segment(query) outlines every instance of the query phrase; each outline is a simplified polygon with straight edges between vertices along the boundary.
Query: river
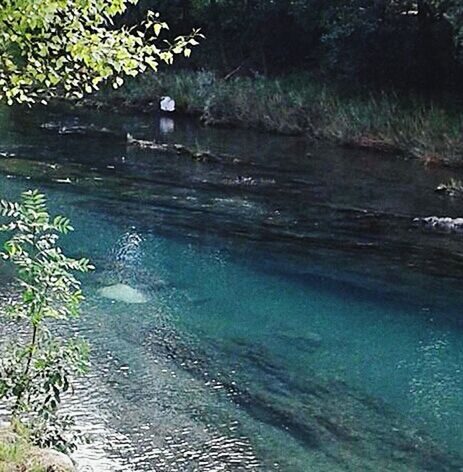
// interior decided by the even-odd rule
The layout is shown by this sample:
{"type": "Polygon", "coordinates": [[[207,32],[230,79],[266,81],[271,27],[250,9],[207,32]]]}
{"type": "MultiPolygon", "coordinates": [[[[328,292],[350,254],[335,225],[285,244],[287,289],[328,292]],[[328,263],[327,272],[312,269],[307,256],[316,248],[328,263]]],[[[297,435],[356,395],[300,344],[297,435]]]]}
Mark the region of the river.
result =
{"type": "Polygon", "coordinates": [[[463,201],[433,192],[436,186],[455,174],[443,169],[426,170],[421,164],[395,156],[309,144],[301,138],[273,136],[246,131],[204,128],[190,119],[117,114],[79,109],[50,107],[32,110],[4,109],[0,111],[0,185],[2,198],[16,199],[24,188],[38,188],[47,194],[51,210],[69,216],[76,230],[64,243],[69,255],[90,257],[97,270],[83,279],[86,300],[81,318],[71,329],[92,343],[92,370],[65,405],[94,441],[74,454],[80,465],[99,471],[202,471],[327,472],[352,471],[463,471],[463,322],[462,318],[463,236],[428,229],[412,221],[418,216],[463,216],[463,201]],[[76,125],[110,129],[122,135],[129,132],[137,138],[184,144],[230,155],[223,163],[203,163],[181,156],[130,147],[115,135],[77,135],[56,132],[76,125]],[[103,298],[100,289],[120,282],[144,293],[148,303],[130,304],[103,298]]]}

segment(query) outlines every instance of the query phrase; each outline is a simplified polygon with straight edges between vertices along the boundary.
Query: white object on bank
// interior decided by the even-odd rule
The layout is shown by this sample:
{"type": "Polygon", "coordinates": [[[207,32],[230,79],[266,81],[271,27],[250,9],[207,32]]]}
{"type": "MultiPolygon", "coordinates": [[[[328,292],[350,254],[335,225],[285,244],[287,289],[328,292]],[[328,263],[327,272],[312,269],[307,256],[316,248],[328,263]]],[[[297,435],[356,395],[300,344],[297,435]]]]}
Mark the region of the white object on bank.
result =
{"type": "Polygon", "coordinates": [[[160,109],[163,111],[167,112],[171,112],[175,111],[175,100],[168,96],[163,96],[165,97],[161,97],[160,104],[160,109]]]}

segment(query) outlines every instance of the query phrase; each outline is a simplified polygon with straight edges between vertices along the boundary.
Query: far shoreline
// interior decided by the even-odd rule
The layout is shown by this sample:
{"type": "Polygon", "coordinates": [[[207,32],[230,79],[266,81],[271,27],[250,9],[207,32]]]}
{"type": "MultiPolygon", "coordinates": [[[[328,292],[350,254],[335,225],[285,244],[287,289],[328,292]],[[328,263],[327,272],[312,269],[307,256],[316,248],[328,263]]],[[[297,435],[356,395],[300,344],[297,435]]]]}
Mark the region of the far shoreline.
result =
{"type": "Polygon", "coordinates": [[[346,95],[339,92],[335,86],[325,84],[307,75],[298,74],[280,78],[254,77],[235,77],[227,80],[217,77],[213,72],[178,70],[144,75],[140,78],[131,80],[118,90],[104,89],[92,97],[79,100],[76,105],[120,112],[154,113],[159,111],[159,101],[162,96],[171,96],[176,102],[176,114],[197,118],[208,126],[248,129],[275,134],[304,137],[312,141],[318,141],[348,147],[399,155],[420,160],[427,167],[442,166],[458,168],[463,166],[463,112],[419,98],[402,99],[396,94],[383,92],[346,95]]]}

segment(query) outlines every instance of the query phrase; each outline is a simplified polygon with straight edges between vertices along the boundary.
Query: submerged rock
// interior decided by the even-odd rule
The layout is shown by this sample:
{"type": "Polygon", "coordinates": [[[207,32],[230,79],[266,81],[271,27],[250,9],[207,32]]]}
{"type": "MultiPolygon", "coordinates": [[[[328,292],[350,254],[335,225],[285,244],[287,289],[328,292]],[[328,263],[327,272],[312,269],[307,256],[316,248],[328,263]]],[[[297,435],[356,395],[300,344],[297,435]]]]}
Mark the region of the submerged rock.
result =
{"type": "MultiPolygon", "coordinates": [[[[220,385],[220,391],[254,419],[288,434],[303,447],[313,451],[313,456],[318,465],[314,470],[337,472],[343,471],[438,472],[455,472],[463,470],[463,458],[436,443],[431,436],[382,402],[335,378],[323,376],[308,365],[304,377],[293,376],[263,345],[239,337],[228,343],[195,346],[187,345],[182,335],[171,328],[158,330],[156,326],[144,343],[156,352],[163,351],[183,368],[198,378],[203,379],[210,385],[220,385]],[[213,372],[220,372],[220,376],[214,377],[213,372]],[[225,370],[221,369],[225,365],[229,367],[225,370]]],[[[323,341],[316,333],[308,333],[305,338],[306,343],[317,345],[323,341]]]]}
{"type": "Polygon", "coordinates": [[[405,419],[382,402],[335,378],[323,376],[308,366],[304,378],[292,376],[264,346],[241,341],[231,348],[237,363],[246,373],[244,378],[239,381],[233,376],[222,373],[221,380],[223,386],[233,391],[233,400],[250,415],[259,421],[285,431],[301,444],[326,460],[320,470],[375,470],[401,472],[421,471],[450,472],[463,470],[463,458],[442,448],[427,433],[405,419]]]}
{"type": "Polygon", "coordinates": [[[142,304],[148,302],[148,298],[143,292],[128,285],[120,283],[119,283],[99,289],[98,292],[102,297],[110,299],[116,301],[122,302],[130,304],[142,304]]]}
{"type": "Polygon", "coordinates": [[[287,343],[296,348],[308,352],[313,352],[317,350],[321,347],[322,343],[322,338],[318,334],[310,332],[298,334],[292,333],[282,333],[277,336],[282,342],[287,343]]]}

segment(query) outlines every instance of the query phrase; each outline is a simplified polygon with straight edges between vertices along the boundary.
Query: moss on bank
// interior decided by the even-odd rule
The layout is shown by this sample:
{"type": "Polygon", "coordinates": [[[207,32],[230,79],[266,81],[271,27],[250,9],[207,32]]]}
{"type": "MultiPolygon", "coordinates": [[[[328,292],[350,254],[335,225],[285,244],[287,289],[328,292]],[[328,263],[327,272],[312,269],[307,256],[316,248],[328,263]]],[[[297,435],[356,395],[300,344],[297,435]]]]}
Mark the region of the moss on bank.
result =
{"type": "Polygon", "coordinates": [[[208,72],[177,71],[168,73],[150,74],[129,82],[119,90],[106,90],[84,103],[115,108],[130,108],[142,111],[157,111],[159,98],[166,94],[176,99],[178,111],[199,116],[205,123],[211,125],[243,127],[278,133],[300,135],[344,145],[398,153],[418,158],[429,165],[461,165],[463,161],[462,115],[459,111],[418,99],[404,100],[393,94],[346,95],[333,86],[328,86],[306,75],[291,76],[280,79],[235,77],[225,81],[208,72]]]}

